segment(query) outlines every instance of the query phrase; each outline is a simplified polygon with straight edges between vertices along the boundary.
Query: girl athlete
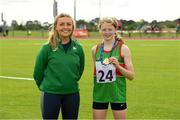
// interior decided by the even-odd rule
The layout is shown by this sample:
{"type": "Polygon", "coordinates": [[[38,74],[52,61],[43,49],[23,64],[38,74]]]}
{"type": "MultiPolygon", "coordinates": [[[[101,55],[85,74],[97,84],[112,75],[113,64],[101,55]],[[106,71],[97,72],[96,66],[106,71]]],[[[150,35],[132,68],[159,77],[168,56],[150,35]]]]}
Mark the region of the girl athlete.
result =
{"type": "Polygon", "coordinates": [[[130,80],[134,80],[134,70],[133,65],[131,59],[131,53],[129,49],[124,43],[118,36],[117,33],[118,23],[116,19],[111,17],[107,17],[100,20],[99,26],[99,30],[101,34],[103,39],[101,44],[95,45],[92,49],[92,55],[94,63],[94,79],[93,100],[93,118],[96,119],[106,119],[106,115],[109,103],[110,103],[114,118],[115,119],[126,119],[126,107],[127,109],[126,100],[126,78],[130,80]]]}

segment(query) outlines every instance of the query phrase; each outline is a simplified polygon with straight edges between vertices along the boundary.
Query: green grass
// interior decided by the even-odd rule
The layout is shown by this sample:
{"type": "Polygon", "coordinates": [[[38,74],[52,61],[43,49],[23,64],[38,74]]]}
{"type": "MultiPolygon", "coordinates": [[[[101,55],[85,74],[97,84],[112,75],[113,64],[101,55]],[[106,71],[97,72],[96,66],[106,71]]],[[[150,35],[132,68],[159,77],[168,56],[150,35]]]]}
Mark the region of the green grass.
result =
{"type": "MultiPolygon", "coordinates": [[[[29,37],[47,37],[48,35],[48,31],[42,30],[39,30],[35,31],[31,31],[31,35],[29,37]]],[[[9,31],[9,35],[7,36],[20,37],[28,37],[28,32],[29,31],[9,31]]]]}
{"type": "MultiPolygon", "coordinates": [[[[180,103],[179,105],[180,97],[180,41],[166,40],[155,41],[145,40],[127,40],[126,43],[130,48],[132,53],[132,57],[136,75],[134,81],[128,81],[127,84],[128,92],[127,90],[128,116],[129,119],[180,119],[180,103]]],[[[37,88],[34,81],[17,80],[7,79],[0,78],[0,119],[37,119],[41,118],[40,105],[40,93],[37,88]]],[[[47,41],[43,40],[4,40],[0,39],[0,76],[7,76],[26,77],[31,78],[33,70],[34,62],[37,52],[42,44],[47,41]]],[[[93,82],[92,78],[93,70],[91,55],[91,47],[100,41],[94,40],[81,40],[80,42],[83,44],[85,52],[86,61],[85,70],[81,80],[80,81],[80,85],[81,101],[79,115],[80,119],[92,119],[92,96],[93,82]]],[[[108,110],[108,118],[113,118],[111,110],[108,110]]]]}

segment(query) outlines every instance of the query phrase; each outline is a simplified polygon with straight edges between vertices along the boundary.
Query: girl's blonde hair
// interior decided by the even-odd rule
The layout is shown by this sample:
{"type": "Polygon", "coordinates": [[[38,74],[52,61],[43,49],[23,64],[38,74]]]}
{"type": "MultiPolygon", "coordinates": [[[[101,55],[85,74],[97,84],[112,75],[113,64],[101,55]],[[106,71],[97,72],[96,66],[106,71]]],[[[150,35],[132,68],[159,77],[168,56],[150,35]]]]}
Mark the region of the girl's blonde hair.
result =
{"type": "Polygon", "coordinates": [[[106,17],[102,18],[99,22],[98,28],[99,28],[100,30],[103,23],[108,23],[112,24],[115,28],[117,31],[118,27],[118,22],[116,18],[112,17],[106,17]]]}
{"type": "Polygon", "coordinates": [[[55,30],[56,26],[57,28],[57,23],[59,18],[67,17],[71,19],[73,24],[73,29],[71,34],[70,35],[70,39],[72,37],[74,29],[75,29],[75,22],[72,17],[68,14],[64,13],[61,13],[61,14],[55,17],[54,22],[50,27],[49,35],[48,40],[49,43],[52,49],[54,50],[58,48],[57,46],[58,42],[61,42],[57,40],[60,40],[58,39],[59,37],[59,36],[55,30]]]}
{"type": "Polygon", "coordinates": [[[117,29],[118,31],[118,20],[116,18],[112,17],[106,17],[102,18],[99,22],[99,23],[98,27],[100,31],[102,24],[106,23],[110,23],[113,27],[114,25],[114,27],[116,30],[115,35],[115,39],[117,39],[122,40],[120,36],[119,35],[117,29]]]}

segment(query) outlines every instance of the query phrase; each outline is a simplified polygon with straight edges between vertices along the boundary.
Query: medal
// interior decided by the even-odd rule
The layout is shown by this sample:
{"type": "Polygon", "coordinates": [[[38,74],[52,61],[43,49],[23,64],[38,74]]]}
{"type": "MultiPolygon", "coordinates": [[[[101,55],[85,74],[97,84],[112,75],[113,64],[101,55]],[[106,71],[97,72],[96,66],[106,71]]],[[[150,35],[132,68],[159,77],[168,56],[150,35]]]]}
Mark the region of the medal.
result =
{"type": "MultiPolygon", "coordinates": [[[[103,56],[104,52],[103,54],[104,47],[104,43],[102,43],[100,49],[100,58],[101,64],[107,65],[110,64],[109,59],[110,58],[106,58],[103,60],[104,57],[103,56]]],[[[110,53],[109,57],[113,56],[112,55],[112,52],[116,44],[116,40],[115,40],[110,53]]]]}
{"type": "Polygon", "coordinates": [[[107,57],[105,60],[104,58],[103,64],[108,65],[109,63],[109,59],[107,57]]]}

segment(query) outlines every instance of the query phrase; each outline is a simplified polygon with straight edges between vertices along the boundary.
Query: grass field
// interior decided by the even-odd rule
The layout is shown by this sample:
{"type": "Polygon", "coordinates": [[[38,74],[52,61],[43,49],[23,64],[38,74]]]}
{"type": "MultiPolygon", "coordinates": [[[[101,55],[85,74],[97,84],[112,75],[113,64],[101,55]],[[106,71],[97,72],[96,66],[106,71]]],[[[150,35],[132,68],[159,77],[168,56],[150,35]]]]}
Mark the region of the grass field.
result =
{"type": "MultiPolygon", "coordinates": [[[[180,41],[176,40],[127,40],[126,43],[129,47],[132,53],[132,57],[136,75],[134,81],[128,81],[127,84],[128,91],[127,92],[128,114],[128,119],[180,119],[180,41]]],[[[19,80],[0,78],[0,119],[41,119],[40,106],[40,93],[37,88],[34,81],[23,80],[19,80]]],[[[40,47],[46,40],[16,40],[0,39],[0,76],[4,76],[23,77],[32,78],[32,75],[35,57],[40,47]]],[[[92,108],[91,110],[93,82],[92,78],[93,70],[91,55],[91,47],[100,41],[94,40],[80,40],[83,46],[85,51],[86,62],[85,69],[84,73],[80,82],[81,103],[80,106],[79,119],[92,119],[92,108]]],[[[108,119],[113,118],[110,109],[108,112],[108,119]]]]}

